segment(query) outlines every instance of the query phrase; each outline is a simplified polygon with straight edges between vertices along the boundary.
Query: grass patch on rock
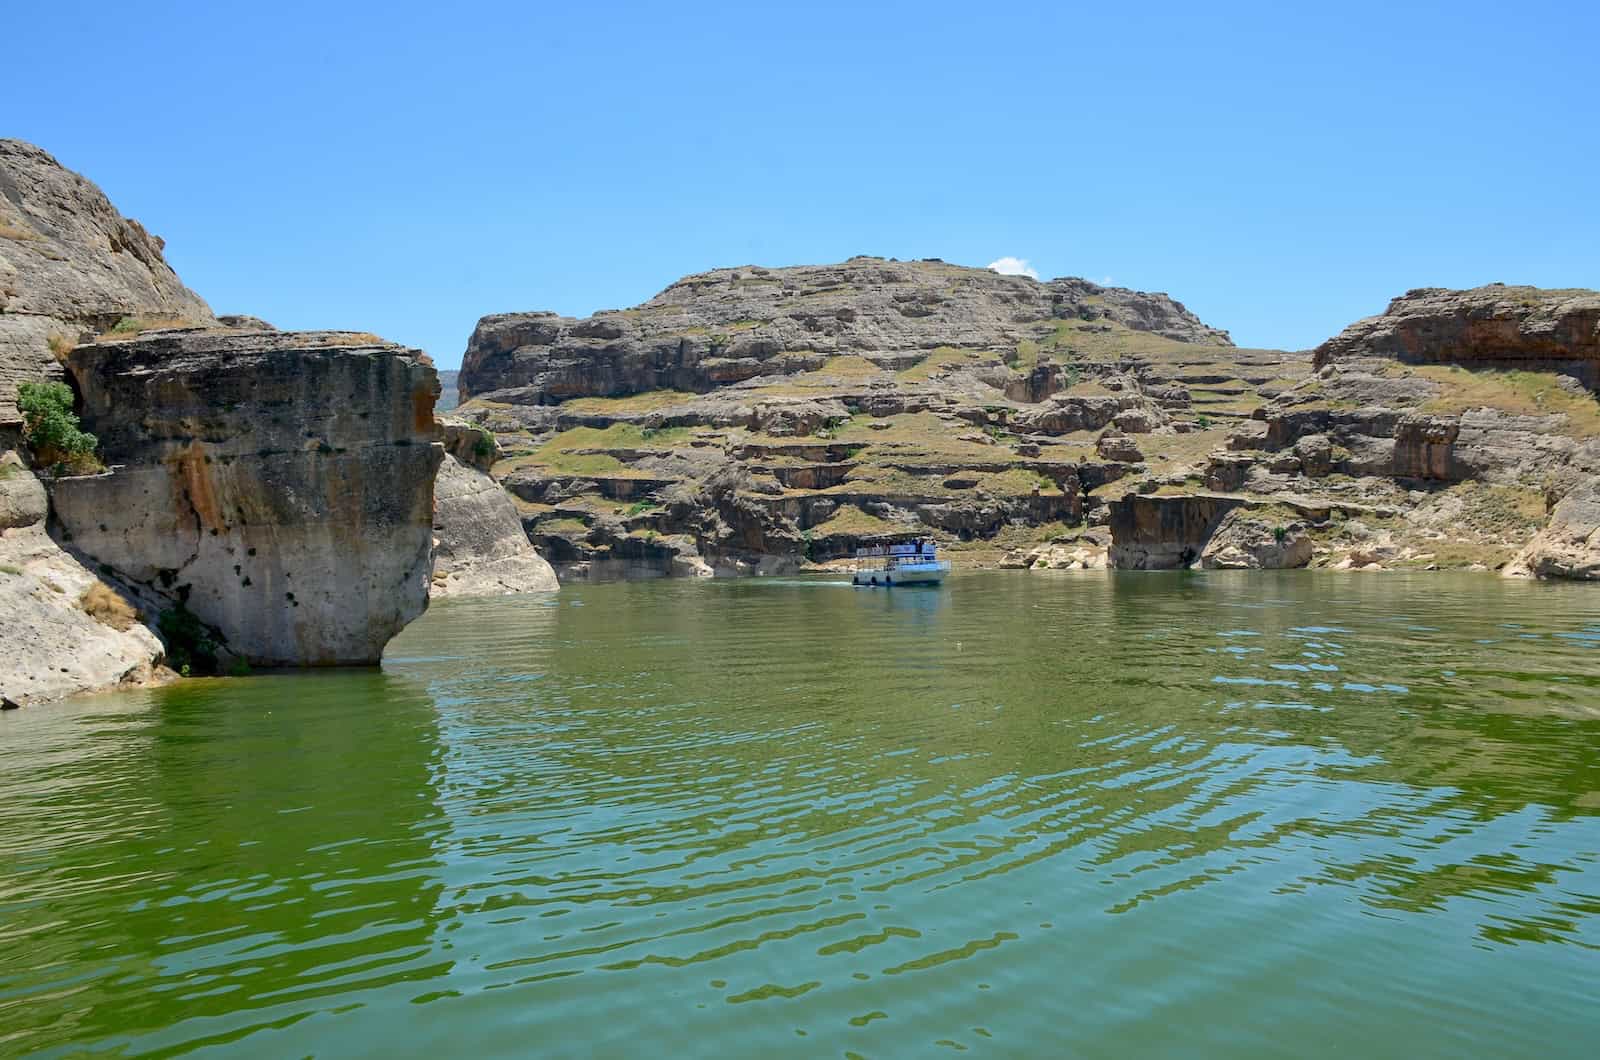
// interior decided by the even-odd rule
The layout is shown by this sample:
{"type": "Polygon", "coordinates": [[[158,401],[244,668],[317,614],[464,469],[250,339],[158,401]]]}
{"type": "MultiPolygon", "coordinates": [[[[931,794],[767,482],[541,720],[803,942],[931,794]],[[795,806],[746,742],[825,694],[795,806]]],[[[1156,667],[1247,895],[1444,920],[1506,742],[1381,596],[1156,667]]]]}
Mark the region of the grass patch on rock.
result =
{"type": "Polygon", "coordinates": [[[584,397],[571,399],[563,403],[563,408],[575,412],[587,414],[617,414],[644,413],[664,409],[693,400],[699,395],[690,392],[671,390],[655,390],[621,397],[584,397]]]}
{"type": "Polygon", "coordinates": [[[959,366],[970,366],[980,363],[985,356],[981,351],[945,346],[936,347],[926,358],[914,365],[895,374],[898,379],[913,382],[924,382],[930,380],[940,369],[959,366]]]}
{"type": "Polygon", "coordinates": [[[905,532],[905,527],[870,514],[855,505],[846,504],[841,506],[828,520],[811,528],[811,534],[816,538],[824,538],[835,534],[859,537],[892,535],[905,532]]]}
{"type": "Polygon", "coordinates": [[[568,474],[607,474],[627,470],[624,462],[604,450],[669,449],[688,444],[693,435],[689,428],[642,428],[634,424],[620,423],[602,429],[581,427],[559,433],[530,455],[511,458],[496,465],[496,473],[503,476],[511,470],[532,465],[568,474]]]}
{"type": "Polygon", "coordinates": [[[1567,418],[1567,434],[1584,438],[1600,436],[1600,400],[1559,373],[1521,370],[1469,369],[1456,365],[1423,365],[1413,367],[1413,373],[1437,383],[1443,388],[1439,396],[1421,406],[1422,411],[1440,414],[1458,414],[1475,408],[1491,408],[1518,415],[1537,416],[1562,415],[1567,418]]]}

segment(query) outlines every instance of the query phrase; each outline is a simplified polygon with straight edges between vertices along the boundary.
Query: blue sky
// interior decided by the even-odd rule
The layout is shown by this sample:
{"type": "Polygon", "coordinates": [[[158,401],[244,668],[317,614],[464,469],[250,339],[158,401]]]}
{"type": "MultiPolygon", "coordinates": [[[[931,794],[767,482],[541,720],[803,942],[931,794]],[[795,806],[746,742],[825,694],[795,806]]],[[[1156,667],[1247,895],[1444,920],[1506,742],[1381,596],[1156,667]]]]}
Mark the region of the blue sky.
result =
{"type": "Polygon", "coordinates": [[[1072,275],[1170,293],[1244,344],[1306,348],[1409,288],[1503,282],[1600,287],[1600,4],[993,4],[423,3],[88,3],[12,0],[1,133],[36,142],[104,187],[121,209],[167,238],[169,261],[220,312],[253,312],[281,326],[370,329],[456,364],[476,318],[485,313],[542,308],[575,315],[638,303],[685,273],[721,266],[835,261],[860,253],[983,264],[1011,255],[1045,275],[1072,275]]]}

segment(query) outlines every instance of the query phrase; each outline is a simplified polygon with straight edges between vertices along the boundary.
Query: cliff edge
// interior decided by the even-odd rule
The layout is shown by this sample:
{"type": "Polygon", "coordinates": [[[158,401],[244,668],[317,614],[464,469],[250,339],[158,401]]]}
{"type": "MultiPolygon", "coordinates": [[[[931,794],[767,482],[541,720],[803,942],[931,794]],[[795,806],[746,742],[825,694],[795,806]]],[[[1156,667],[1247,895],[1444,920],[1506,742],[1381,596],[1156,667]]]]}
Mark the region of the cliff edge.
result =
{"type": "Polygon", "coordinates": [[[182,284],[163,256],[164,242],[136,221],[121,215],[97,185],[64,167],[44,150],[16,139],[0,139],[0,425],[16,423],[15,388],[22,381],[61,377],[60,356],[76,342],[116,326],[125,319],[215,325],[216,319],[206,302],[182,284]]]}

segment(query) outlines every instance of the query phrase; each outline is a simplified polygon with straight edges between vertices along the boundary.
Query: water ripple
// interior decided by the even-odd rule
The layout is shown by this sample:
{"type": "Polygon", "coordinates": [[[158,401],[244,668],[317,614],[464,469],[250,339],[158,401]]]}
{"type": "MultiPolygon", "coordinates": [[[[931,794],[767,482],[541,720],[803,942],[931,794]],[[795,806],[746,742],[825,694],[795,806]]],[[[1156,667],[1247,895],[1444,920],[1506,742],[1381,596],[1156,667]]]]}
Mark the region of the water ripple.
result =
{"type": "Polygon", "coordinates": [[[5,716],[0,740],[0,1052],[426,1053],[612,1055],[645,1041],[670,1054],[905,1055],[943,1046],[997,1055],[1201,1051],[1275,1056],[1287,1031],[1305,1054],[1494,1052],[1581,1056],[1592,1035],[1592,963],[1600,938],[1600,679],[1592,664],[1600,607],[1586,587],[1506,585],[1492,578],[1091,575],[963,577],[942,592],[867,593],[801,581],[620,585],[437,607],[393,644],[385,670],[202,683],[5,716]]]}

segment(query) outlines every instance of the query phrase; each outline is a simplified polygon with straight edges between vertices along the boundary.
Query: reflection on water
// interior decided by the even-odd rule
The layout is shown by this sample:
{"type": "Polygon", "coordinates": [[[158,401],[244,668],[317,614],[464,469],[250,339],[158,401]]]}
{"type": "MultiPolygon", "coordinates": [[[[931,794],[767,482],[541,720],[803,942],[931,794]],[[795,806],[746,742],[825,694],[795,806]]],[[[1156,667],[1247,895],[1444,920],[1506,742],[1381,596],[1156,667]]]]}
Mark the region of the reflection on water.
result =
{"type": "Polygon", "coordinates": [[[614,585],[437,607],[393,644],[385,670],[225,681],[14,713],[0,729],[0,1054],[97,1048],[176,1052],[211,1043],[245,1055],[636,1055],[645,1041],[665,1055],[911,1055],[942,1046],[992,1054],[1586,1054],[1598,1028],[1592,1005],[1600,900],[1600,600],[1590,587],[1505,584],[1491,578],[1296,575],[1001,575],[961,577],[943,590],[874,592],[803,580],[614,585]]]}

